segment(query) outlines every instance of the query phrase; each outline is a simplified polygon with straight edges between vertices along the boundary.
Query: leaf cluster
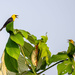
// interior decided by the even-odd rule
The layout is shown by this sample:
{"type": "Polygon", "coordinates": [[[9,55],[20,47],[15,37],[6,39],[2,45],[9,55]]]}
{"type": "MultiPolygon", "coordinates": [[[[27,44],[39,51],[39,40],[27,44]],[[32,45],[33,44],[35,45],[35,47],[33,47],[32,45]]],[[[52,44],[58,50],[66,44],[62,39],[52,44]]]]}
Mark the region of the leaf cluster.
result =
{"type": "Polygon", "coordinates": [[[46,43],[48,39],[47,35],[45,36],[41,36],[41,39],[37,39],[37,37],[31,34],[27,31],[19,29],[14,29],[13,26],[13,22],[9,23],[6,27],[6,30],[10,35],[4,51],[4,57],[5,65],[8,71],[9,70],[11,72],[15,73],[17,75],[37,75],[37,72],[41,70],[43,70],[47,67],[46,66],[50,64],[51,51],[50,53],[49,48],[46,43]]]}
{"type": "Polygon", "coordinates": [[[45,71],[56,65],[57,65],[58,75],[63,75],[67,73],[70,74],[75,75],[75,60],[74,62],[75,54],[75,47],[74,43],[70,42],[69,41],[69,46],[67,51],[58,52],[56,55],[51,55],[51,53],[49,49],[49,48],[46,43],[48,39],[47,35],[43,36],[41,36],[41,39],[37,39],[37,37],[31,34],[27,31],[19,29],[14,29],[13,26],[13,22],[10,23],[6,26],[6,30],[10,35],[5,48],[4,53],[4,58],[1,59],[5,61],[1,62],[4,63],[5,67],[6,65],[6,71],[7,75],[9,74],[10,75],[39,75],[45,71]]]}

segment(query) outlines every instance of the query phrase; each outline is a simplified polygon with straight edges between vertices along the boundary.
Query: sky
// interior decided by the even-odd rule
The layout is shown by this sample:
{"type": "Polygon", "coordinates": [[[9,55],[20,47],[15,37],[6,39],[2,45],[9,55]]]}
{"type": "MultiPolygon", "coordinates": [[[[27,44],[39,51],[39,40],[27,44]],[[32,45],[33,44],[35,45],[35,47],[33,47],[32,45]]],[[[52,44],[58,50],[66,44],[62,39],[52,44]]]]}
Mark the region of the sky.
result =
{"type": "MultiPolygon", "coordinates": [[[[50,50],[52,54],[52,55],[62,51],[67,51],[68,47],[68,39],[71,39],[75,41],[75,34],[74,36],[75,28],[75,0],[0,0],[0,28],[2,27],[6,20],[10,17],[11,17],[12,14],[16,14],[19,15],[19,18],[15,20],[14,24],[14,28],[17,29],[22,29],[28,31],[32,34],[33,34],[38,37],[39,40],[43,34],[44,36],[47,31],[48,33],[48,39],[47,43],[50,50]]],[[[5,48],[5,46],[9,37],[9,34],[6,32],[5,27],[0,33],[0,59],[5,48]]],[[[47,75],[57,75],[57,66],[54,67],[45,72],[43,72],[47,75]]]]}

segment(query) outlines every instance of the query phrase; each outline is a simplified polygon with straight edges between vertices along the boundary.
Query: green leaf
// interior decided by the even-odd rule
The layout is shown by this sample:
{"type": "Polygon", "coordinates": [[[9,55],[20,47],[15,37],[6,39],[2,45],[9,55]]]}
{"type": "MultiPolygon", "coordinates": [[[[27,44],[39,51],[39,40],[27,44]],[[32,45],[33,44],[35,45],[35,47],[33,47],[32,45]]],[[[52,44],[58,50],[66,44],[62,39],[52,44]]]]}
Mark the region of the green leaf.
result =
{"type": "Polygon", "coordinates": [[[46,43],[48,39],[47,35],[45,36],[40,36],[42,37],[42,41],[45,43],[46,43]]]}
{"type": "Polygon", "coordinates": [[[63,75],[67,73],[71,74],[72,72],[72,63],[68,60],[69,61],[65,61],[62,63],[57,65],[58,73],[58,75],[63,75]]]}
{"type": "Polygon", "coordinates": [[[33,35],[32,36],[36,41],[37,39],[37,37],[33,35]]]}
{"type": "MultiPolygon", "coordinates": [[[[48,49],[47,44],[43,43],[41,43],[38,45],[40,50],[42,51],[41,56],[42,57],[48,56],[47,55],[47,50],[49,50],[49,47],[48,49]]],[[[49,51],[50,55],[51,57],[51,53],[49,51]]]]}
{"type": "Polygon", "coordinates": [[[75,75],[75,61],[73,61],[72,69],[73,69],[72,75],[75,75]]]}
{"type": "Polygon", "coordinates": [[[31,44],[35,44],[35,40],[37,40],[37,37],[33,35],[31,35],[28,31],[22,30],[18,30],[17,28],[14,32],[14,33],[18,32],[19,33],[28,40],[31,44]]]}
{"type": "Polygon", "coordinates": [[[72,73],[72,75],[75,75],[75,69],[72,73]]]}
{"type": "Polygon", "coordinates": [[[46,58],[46,62],[49,66],[50,62],[51,52],[49,50],[49,46],[48,48],[47,44],[43,43],[39,43],[39,46],[38,46],[40,50],[41,54],[41,58],[44,57],[46,58]]]}
{"type": "Polygon", "coordinates": [[[16,75],[22,75],[24,74],[16,73],[16,75]]]}
{"type": "Polygon", "coordinates": [[[63,53],[55,55],[51,55],[53,56],[50,58],[50,63],[56,62],[61,60],[65,60],[65,59],[69,58],[67,54],[63,53]]]}
{"type": "Polygon", "coordinates": [[[13,22],[9,22],[11,23],[7,24],[6,29],[7,32],[13,32],[13,22]]]}
{"type": "Polygon", "coordinates": [[[47,48],[47,51],[46,62],[48,65],[49,67],[50,64],[51,52],[50,53],[49,48],[47,48]]]}
{"type": "Polygon", "coordinates": [[[20,50],[18,45],[13,41],[9,38],[7,43],[6,46],[6,50],[9,55],[17,60],[18,60],[18,58],[20,54],[20,50]]]}
{"type": "Polygon", "coordinates": [[[37,75],[31,72],[26,72],[21,75],[37,75]]]}
{"type": "Polygon", "coordinates": [[[14,29],[13,32],[14,35],[20,32],[19,31],[18,29],[14,29]]]}
{"type": "Polygon", "coordinates": [[[31,44],[35,44],[35,40],[32,35],[29,34],[27,39],[31,44]]]}
{"type": "Polygon", "coordinates": [[[70,57],[74,54],[75,50],[75,46],[70,42],[69,41],[69,46],[67,52],[70,57]]]}
{"type": "Polygon", "coordinates": [[[38,69],[43,70],[45,69],[47,64],[46,63],[45,58],[40,58],[38,62],[37,69],[38,71],[38,69]]]}
{"type": "Polygon", "coordinates": [[[58,52],[57,55],[61,55],[66,54],[68,53],[65,51],[61,51],[63,52],[58,52]]]}
{"type": "Polygon", "coordinates": [[[5,64],[8,70],[14,72],[18,73],[18,65],[17,60],[8,55],[8,54],[5,49],[5,54],[4,61],[5,59],[5,64]]]}
{"type": "Polygon", "coordinates": [[[20,44],[22,47],[24,44],[24,40],[22,36],[20,36],[22,35],[18,33],[14,35],[12,35],[10,36],[11,40],[12,40],[18,44],[20,44]]]}
{"type": "Polygon", "coordinates": [[[37,68],[37,70],[40,69],[40,68],[42,64],[43,59],[41,58],[39,58],[37,68]]]}
{"type": "Polygon", "coordinates": [[[24,30],[19,30],[23,36],[27,39],[28,37],[28,33],[24,30]]]}
{"type": "Polygon", "coordinates": [[[26,59],[31,66],[32,70],[34,73],[36,75],[35,68],[31,61],[32,60],[26,59]]]}
{"type": "Polygon", "coordinates": [[[23,51],[25,55],[25,56],[30,57],[31,54],[34,48],[32,45],[26,42],[24,42],[23,51]]]}
{"type": "Polygon", "coordinates": [[[24,57],[21,55],[20,54],[18,61],[19,72],[23,72],[28,70],[28,66],[24,63],[26,62],[24,57]]]}

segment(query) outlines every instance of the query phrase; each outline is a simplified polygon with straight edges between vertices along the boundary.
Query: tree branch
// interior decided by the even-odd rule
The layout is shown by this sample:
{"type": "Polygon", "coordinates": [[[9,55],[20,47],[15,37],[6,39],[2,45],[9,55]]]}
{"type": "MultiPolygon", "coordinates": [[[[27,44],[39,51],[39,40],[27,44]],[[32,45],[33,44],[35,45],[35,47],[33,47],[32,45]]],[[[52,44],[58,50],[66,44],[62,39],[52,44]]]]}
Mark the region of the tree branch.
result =
{"type": "Polygon", "coordinates": [[[66,60],[62,60],[57,62],[44,70],[38,73],[38,75],[44,72],[54,66],[60,63],[68,60],[67,58],[66,60]]]}

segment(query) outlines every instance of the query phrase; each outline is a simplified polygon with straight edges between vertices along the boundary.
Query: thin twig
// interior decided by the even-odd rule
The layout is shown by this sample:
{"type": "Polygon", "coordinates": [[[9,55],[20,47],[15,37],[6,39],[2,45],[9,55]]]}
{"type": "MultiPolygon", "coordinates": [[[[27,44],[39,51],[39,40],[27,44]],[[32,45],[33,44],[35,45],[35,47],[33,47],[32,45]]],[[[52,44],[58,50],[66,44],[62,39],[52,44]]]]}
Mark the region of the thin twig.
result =
{"type": "Polygon", "coordinates": [[[30,69],[32,68],[29,66],[27,60],[26,62],[25,54],[24,53],[21,45],[19,45],[22,52],[25,59],[25,61],[27,65],[29,68],[30,69]]]}
{"type": "Polygon", "coordinates": [[[60,63],[68,60],[67,58],[66,60],[62,60],[57,62],[44,70],[38,73],[38,75],[44,72],[54,66],[60,63]]]}
{"type": "Polygon", "coordinates": [[[24,57],[25,59],[25,54],[24,53],[21,45],[19,45],[24,57]]]}

